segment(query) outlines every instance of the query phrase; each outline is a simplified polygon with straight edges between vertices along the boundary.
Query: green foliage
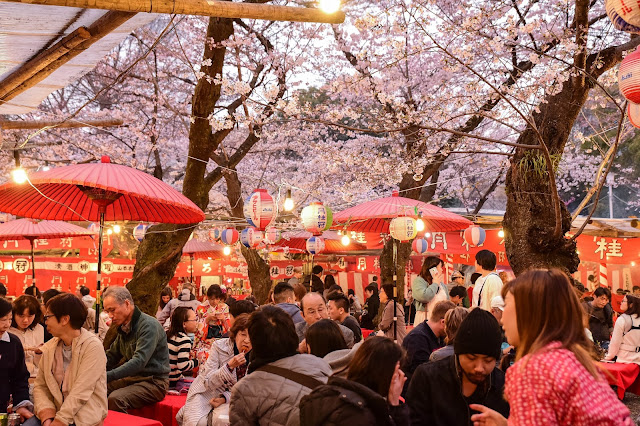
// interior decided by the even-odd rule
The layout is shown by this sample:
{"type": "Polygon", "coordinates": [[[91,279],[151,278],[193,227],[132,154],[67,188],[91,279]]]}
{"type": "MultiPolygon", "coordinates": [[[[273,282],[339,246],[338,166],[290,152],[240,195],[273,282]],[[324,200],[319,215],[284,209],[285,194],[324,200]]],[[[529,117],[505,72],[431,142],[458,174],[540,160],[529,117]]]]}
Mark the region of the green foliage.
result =
{"type": "MultiPolygon", "coordinates": [[[[531,177],[535,177],[538,179],[546,179],[548,176],[548,170],[545,157],[541,151],[532,149],[525,152],[523,156],[520,160],[517,165],[519,173],[524,177],[525,181],[531,177]]],[[[562,158],[562,154],[550,154],[553,169],[555,174],[557,171],[562,158]]]]}

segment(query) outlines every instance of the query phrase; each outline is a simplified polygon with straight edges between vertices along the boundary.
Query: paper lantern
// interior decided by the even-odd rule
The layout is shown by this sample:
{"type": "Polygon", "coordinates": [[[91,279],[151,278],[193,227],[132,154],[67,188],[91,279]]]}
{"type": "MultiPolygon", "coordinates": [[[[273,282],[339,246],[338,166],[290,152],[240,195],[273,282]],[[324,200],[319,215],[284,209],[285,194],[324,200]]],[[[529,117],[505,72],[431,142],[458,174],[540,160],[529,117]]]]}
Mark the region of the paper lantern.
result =
{"type": "Polygon", "coordinates": [[[99,224],[94,222],[89,225],[87,229],[91,232],[98,234],[100,229],[100,225],[99,224]]]}
{"type": "Polygon", "coordinates": [[[409,241],[416,237],[417,233],[416,220],[410,217],[397,217],[392,219],[389,227],[389,232],[392,237],[393,238],[402,242],[409,241]]]}
{"type": "Polygon", "coordinates": [[[240,241],[245,247],[250,248],[254,248],[258,246],[262,240],[262,232],[253,227],[249,227],[242,230],[240,234],[240,241]]]}
{"type": "Polygon", "coordinates": [[[143,240],[146,233],[150,225],[141,223],[135,227],[133,231],[133,235],[136,240],[140,242],[143,240]]]}
{"type": "Polygon", "coordinates": [[[274,227],[268,227],[265,231],[264,235],[264,239],[266,243],[271,244],[275,244],[280,241],[282,235],[280,230],[274,227]]]}
{"type": "Polygon", "coordinates": [[[235,244],[238,240],[239,238],[239,234],[237,230],[233,228],[227,228],[221,232],[221,236],[220,239],[222,243],[227,245],[231,245],[235,244]]]}
{"type": "Polygon", "coordinates": [[[314,255],[322,252],[325,248],[325,242],[323,238],[318,236],[312,236],[307,240],[306,245],[306,249],[310,254],[314,255]]]}
{"type": "Polygon", "coordinates": [[[329,229],[332,223],[332,215],[331,210],[327,208],[321,203],[317,202],[314,202],[302,209],[301,213],[302,225],[305,230],[317,236],[322,234],[325,229],[329,229]]]}
{"type": "Polygon", "coordinates": [[[619,66],[618,75],[618,82],[620,91],[623,95],[626,98],[633,103],[640,104],[640,49],[637,49],[625,57],[619,66]]]}
{"type": "Polygon", "coordinates": [[[215,227],[209,230],[209,237],[211,241],[219,241],[221,237],[222,231],[222,229],[218,227],[215,227]]]}
{"type": "Polygon", "coordinates": [[[476,225],[470,225],[464,232],[463,237],[466,243],[471,246],[478,246],[482,245],[485,241],[486,237],[486,233],[484,229],[476,225]]]}
{"type": "Polygon", "coordinates": [[[605,6],[606,12],[612,23],[614,27],[618,30],[627,32],[632,33],[640,33],[640,27],[631,24],[622,17],[616,10],[616,3],[620,8],[620,1],[612,0],[605,0],[605,6]]]}
{"type": "Polygon", "coordinates": [[[621,0],[608,0],[604,3],[608,13],[608,9],[613,9],[618,16],[625,22],[631,25],[636,27],[640,26],[640,6],[637,1],[621,0]]]}
{"type": "Polygon", "coordinates": [[[628,105],[627,109],[627,113],[629,121],[634,127],[639,128],[640,128],[640,104],[636,104],[631,102],[628,105]]]}
{"type": "Polygon", "coordinates": [[[263,230],[273,222],[277,214],[277,210],[273,199],[265,189],[257,189],[246,199],[244,206],[244,214],[246,219],[249,224],[259,230],[263,230]]]}
{"type": "Polygon", "coordinates": [[[423,254],[428,251],[428,249],[429,243],[423,238],[415,238],[412,244],[412,247],[413,251],[419,254],[423,254]]]}

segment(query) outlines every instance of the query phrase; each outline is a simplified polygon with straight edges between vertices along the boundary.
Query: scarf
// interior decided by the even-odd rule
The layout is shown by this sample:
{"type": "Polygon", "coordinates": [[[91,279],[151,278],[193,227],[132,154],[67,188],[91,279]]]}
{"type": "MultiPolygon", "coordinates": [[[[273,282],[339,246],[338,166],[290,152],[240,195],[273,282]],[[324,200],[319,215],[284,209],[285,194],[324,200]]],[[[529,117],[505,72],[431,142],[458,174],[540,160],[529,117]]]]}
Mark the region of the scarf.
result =
{"type": "Polygon", "coordinates": [[[63,341],[60,339],[54,353],[54,357],[52,365],[52,372],[55,379],[60,389],[63,396],[63,401],[67,397],[69,393],[68,382],[68,378],[69,368],[66,372],[64,368],[63,353],[63,341]]]}

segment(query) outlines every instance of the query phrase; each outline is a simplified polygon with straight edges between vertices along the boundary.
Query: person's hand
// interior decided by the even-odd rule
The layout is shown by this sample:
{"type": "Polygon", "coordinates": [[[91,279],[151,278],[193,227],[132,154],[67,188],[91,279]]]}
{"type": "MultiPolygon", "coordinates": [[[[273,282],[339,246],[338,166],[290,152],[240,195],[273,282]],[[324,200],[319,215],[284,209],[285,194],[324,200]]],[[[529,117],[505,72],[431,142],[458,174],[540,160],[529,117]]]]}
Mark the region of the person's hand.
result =
{"type": "Polygon", "coordinates": [[[214,408],[216,408],[226,403],[226,401],[224,397],[214,397],[209,401],[211,406],[214,408]]]}
{"type": "Polygon", "coordinates": [[[50,426],[52,424],[53,420],[54,419],[48,419],[42,422],[42,426],[50,426]]]}
{"type": "Polygon", "coordinates": [[[394,371],[391,382],[388,395],[388,400],[389,404],[395,406],[399,405],[399,400],[405,383],[407,379],[404,373],[400,368],[400,363],[398,362],[394,371]]]}
{"type": "Polygon", "coordinates": [[[25,407],[20,407],[15,410],[15,412],[21,416],[22,422],[23,422],[32,417],[33,417],[34,414],[25,407]]]}
{"type": "Polygon", "coordinates": [[[242,365],[246,364],[246,362],[245,353],[242,352],[229,360],[228,364],[230,368],[234,369],[239,366],[242,365]]]}
{"type": "Polygon", "coordinates": [[[385,336],[384,331],[380,330],[378,330],[375,335],[378,336],[383,337],[385,336]]]}
{"type": "Polygon", "coordinates": [[[205,321],[208,323],[210,323],[217,320],[217,315],[215,314],[210,314],[206,316],[205,321]]]}
{"type": "Polygon", "coordinates": [[[308,352],[306,341],[306,339],[303,339],[300,343],[298,348],[298,352],[302,354],[307,354],[308,352]]]}
{"type": "Polygon", "coordinates": [[[41,351],[40,347],[34,347],[32,348],[34,353],[38,354],[42,354],[42,349],[41,351]]]}
{"type": "Polygon", "coordinates": [[[497,412],[482,405],[478,404],[470,404],[469,407],[471,409],[480,412],[480,414],[475,414],[471,416],[471,420],[475,426],[507,426],[508,424],[507,419],[497,412]]]}
{"type": "Polygon", "coordinates": [[[57,419],[55,419],[51,422],[51,426],[67,426],[66,424],[61,421],[57,419]]]}
{"type": "Polygon", "coordinates": [[[219,320],[224,320],[226,316],[226,314],[222,313],[218,313],[214,314],[215,318],[219,320]]]}

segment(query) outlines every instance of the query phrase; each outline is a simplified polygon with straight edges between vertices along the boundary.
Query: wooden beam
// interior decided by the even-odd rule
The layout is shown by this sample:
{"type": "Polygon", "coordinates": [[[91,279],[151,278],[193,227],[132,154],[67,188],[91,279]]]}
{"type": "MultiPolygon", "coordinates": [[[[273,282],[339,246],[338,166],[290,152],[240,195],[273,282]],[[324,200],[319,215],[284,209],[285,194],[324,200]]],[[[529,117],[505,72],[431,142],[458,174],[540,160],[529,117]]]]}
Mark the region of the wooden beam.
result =
{"type": "Polygon", "coordinates": [[[71,48],[65,47],[57,43],[26,63],[0,83],[2,86],[9,79],[5,87],[7,91],[0,96],[1,101],[9,101],[30,88],[36,85],[70,60],[113,31],[136,14],[132,12],[118,12],[108,12],[87,28],[74,31],[69,36],[76,34],[73,38],[75,45],[71,48]],[[59,53],[66,48],[66,53],[59,53]]]}
{"type": "Polygon", "coordinates": [[[69,120],[61,123],[61,121],[30,121],[8,120],[0,119],[0,129],[5,130],[17,130],[40,129],[47,127],[62,128],[100,127],[110,127],[123,125],[123,121],[119,119],[87,120],[80,121],[76,120],[69,120]]]}
{"type": "Polygon", "coordinates": [[[0,0],[17,3],[60,6],[94,9],[103,9],[117,11],[194,15],[227,18],[256,19],[275,21],[311,22],[336,24],[343,23],[345,18],[344,12],[340,11],[330,14],[325,13],[318,9],[312,8],[282,6],[253,3],[247,3],[213,0],[0,0]]]}

